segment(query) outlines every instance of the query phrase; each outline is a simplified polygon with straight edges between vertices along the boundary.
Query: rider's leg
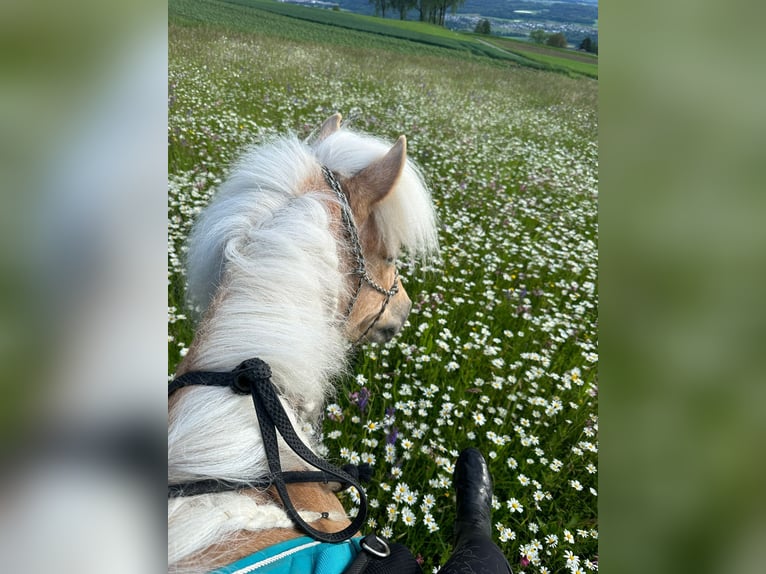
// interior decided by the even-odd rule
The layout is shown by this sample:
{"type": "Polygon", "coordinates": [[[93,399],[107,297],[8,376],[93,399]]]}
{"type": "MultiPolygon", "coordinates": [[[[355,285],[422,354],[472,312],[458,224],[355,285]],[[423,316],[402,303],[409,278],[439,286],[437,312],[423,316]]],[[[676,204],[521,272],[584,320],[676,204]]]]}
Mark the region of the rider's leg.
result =
{"type": "Polygon", "coordinates": [[[492,482],[486,462],[480,452],[472,447],[461,452],[455,467],[454,476],[457,499],[457,513],[455,527],[454,552],[438,574],[512,574],[511,567],[498,546],[494,544],[491,537],[492,529],[491,516],[492,482]]]}

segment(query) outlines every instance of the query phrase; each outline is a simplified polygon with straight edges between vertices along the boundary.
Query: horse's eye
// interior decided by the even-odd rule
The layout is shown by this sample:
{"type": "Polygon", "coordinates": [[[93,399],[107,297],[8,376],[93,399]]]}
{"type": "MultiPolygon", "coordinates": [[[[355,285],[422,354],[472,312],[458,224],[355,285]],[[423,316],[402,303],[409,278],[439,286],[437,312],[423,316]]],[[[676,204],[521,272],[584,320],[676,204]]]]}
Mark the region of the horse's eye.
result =
{"type": "Polygon", "coordinates": [[[396,262],[396,257],[387,257],[386,259],[386,263],[389,265],[394,265],[396,262]]]}

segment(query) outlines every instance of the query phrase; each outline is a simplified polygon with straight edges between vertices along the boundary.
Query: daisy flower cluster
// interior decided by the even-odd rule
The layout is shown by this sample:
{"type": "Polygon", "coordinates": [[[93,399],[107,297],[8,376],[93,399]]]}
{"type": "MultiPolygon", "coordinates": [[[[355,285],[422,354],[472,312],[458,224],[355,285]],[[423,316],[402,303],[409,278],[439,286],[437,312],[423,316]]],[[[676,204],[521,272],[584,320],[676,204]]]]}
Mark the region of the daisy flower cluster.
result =
{"type": "MultiPolygon", "coordinates": [[[[517,572],[585,572],[598,570],[598,503],[597,186],[597,82],[520,69],[495,68],[466,61],[461,67],[435,58],[375,58],[362,50],[343,51],[328,45],[291,43],[264,36],[214,34],[198,28],[172,28],[170,36],[168,145],[170,170],[168,219],[169,349],[171,373],[191,341],[192,327],[183,304],[183,243],[193,221],[243,145],[288,130],[305,136],[337,110],[356,128],[392,139],[406,133],[409,155],[420,166],[431,187],[440,222],[441,260],[416,266],[404,256],[398,264],[414,307],[401,335],[384,345],[370,344],[353,361],[355,372],[338,383],[338,394],[325,409],[323,439],[329,458],[339,463],[369,463],[374,476],[366,488],[371,507],[367,528],[403,543],[423,559],[425,571],[436,571],[450,555],[455,502],[452,475],[459,451],[471,445],[482,450],[494,479],[493,517],[494,537],[517,572]]],[[[353,493],[345,494],[353,508],[353,493]]]]}

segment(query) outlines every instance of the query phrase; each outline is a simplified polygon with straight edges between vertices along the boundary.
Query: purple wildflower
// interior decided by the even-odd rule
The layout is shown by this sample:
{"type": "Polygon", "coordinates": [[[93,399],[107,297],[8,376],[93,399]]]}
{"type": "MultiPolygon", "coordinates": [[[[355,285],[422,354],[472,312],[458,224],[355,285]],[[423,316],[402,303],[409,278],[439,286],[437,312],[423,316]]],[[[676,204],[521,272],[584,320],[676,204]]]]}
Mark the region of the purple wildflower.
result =
{"type": "Polygon", "coordinates": [[[360,411],[360,412],[364,413],[368,404],[370,395],[368,390],[366,387],[362,387],[359,391],[354,392],[349,395],[350,400],[356,404],[360,411]]]}

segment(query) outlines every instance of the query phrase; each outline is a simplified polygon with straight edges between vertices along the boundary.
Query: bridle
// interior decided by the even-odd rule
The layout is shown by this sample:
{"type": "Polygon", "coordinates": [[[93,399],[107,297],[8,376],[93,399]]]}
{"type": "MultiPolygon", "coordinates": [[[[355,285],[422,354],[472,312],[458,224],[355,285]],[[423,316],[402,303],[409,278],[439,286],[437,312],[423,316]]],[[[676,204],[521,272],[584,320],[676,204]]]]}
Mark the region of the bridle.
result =
{"type": "Polygon", "coordinates": [[[390,289],[386,289],[374,280],[369,274],[366,264],[352,210],[347,197],[343,191],[340,183],[331,170],[322,164],[321,168],[326,181],[337,197],[341,210],[341,217],[354,265],[351,273],[358,277],[356,289],[350,300],[345,313],[345,318],[349,317],[365,283],[374,290],[384,296],[384,300],[379,311],[372,321],[354,343],[356,345],[360,343],[378,321],[385,311],[392,297],[399,292],[399,270],[395,268],[394,280],[390,289]]]}

